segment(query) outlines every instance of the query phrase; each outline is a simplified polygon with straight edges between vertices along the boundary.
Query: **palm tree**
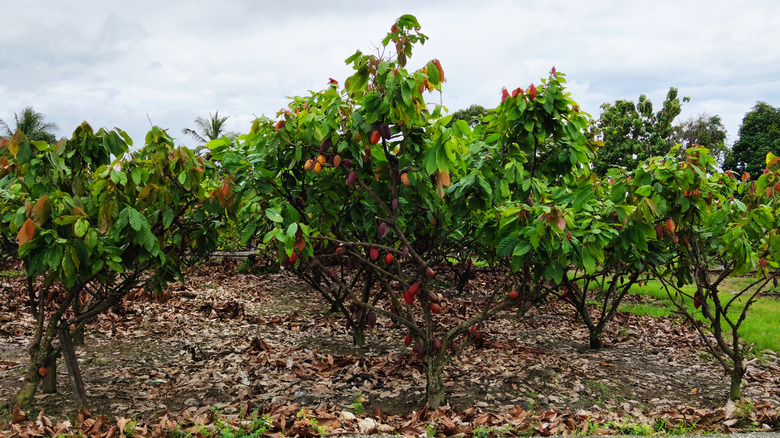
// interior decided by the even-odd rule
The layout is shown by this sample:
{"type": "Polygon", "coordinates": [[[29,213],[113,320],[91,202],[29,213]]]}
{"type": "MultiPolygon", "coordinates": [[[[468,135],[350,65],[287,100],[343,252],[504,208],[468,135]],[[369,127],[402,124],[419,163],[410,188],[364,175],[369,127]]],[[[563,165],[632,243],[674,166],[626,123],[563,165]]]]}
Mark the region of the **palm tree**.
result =
{"type": "Polygon", "coordinates": [[[14,113],[15,125],[14,130],[2,119],[0,119],[0,136],[10,137],[18,130],[25,134],[28,139],[34,141],[45,141],[50,144],[56,143],[56,138],[53,132],[57,130],[56,124],[51,122],[45,122],[43,114],[34,110],[31,106],[27,106],[19,113],[14,113]]]}
{"type": "Polygon", "coordinates": [[[188,128],[183,129],[183,133],[192,137],[201,145],[205,145],[208,141],[220,138],[226,134],[224,125],[229,116],[220,117],[217,110],[213,116],[210,112],[208,118],[198,117],[195,120],[195,130],[188,128]]]}

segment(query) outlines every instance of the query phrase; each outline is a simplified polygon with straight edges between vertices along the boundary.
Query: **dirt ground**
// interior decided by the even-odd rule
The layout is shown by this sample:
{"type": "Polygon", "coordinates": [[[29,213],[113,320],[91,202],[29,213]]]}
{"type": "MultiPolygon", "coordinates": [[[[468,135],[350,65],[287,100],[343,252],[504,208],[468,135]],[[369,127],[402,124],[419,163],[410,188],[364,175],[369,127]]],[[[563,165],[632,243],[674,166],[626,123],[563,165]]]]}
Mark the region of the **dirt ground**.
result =
{"type": "MultiPolygon", "coordinates": [[[[188,408],[219,406],[227,415],[248,407],[301,406],[312,410],[353,411],[357,399],[367,412],[406,415],[422,407],[426,381],[422,365],[402,342],[405,332],[381,317],[365,348],[353,347],[350,335],[338,315],[327,314],[327,304],[293,275],[285,272],[263,276],[237,274],[233,266],[214,265],[194,270],[185,284],[173,285],[170,298],[163,303],[143,296],[128,301],[90,327],[85,344],[77,350],[93,416],[103,413],[110,417],[156,418],[163,412],[179,412],[188,408]]],[[[729,383],[718,364],[707,355],[693,330],[676,320],[619,313],[605,335],[606,347],[598,352],[587,348],[587,330],[575,321],[574,313],[560,302],[548,302],[521,317],[512,312],[486,324],[484,345],[465,350],[444,371],[450,409],[458,412],[475,408],[485,412],[502,412],[515,405],[529,411],[592,412],[618,412],[638,418],[672,410],[723,410],[729,383]]],[[[26,350],[32,330],[32,319],[21,305],[7,304],[0,313],[0,400],[10,400],[19,388],[26,364],[26,350]]],[[[776,409],[780,404],[780,359],[768,350],[751,358],[743,389],[747,400],[776,409]]],[[[53,419],[74,418],[73,397],[63,362],[58,368],[59,391],[55,394],[37,393],[32,411],[42,410],[53,419]]],[[[20,286],[18,277],[0,277],[0,288],[3,296],[20,286]]]]}

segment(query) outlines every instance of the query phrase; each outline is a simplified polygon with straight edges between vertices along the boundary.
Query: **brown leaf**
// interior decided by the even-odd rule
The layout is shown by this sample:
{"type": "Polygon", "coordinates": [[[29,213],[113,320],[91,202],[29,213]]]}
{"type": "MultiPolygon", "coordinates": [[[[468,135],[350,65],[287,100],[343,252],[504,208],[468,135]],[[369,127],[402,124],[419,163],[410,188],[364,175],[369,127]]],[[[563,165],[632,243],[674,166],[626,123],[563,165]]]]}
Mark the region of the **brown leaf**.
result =
{"type": "Polygon", "coordinates": [[[296,234],[296,239],[294,245],[295,250],[299,252],[303,252],[305,248],[306,244],[306,243],[302,230],[299,228],[296,234]]]}
{"type": "Polygon", "coordinates": [[[48,418],[44,416],[43,410],[42,409],[39,413],[38,418],[37,416],[36,424],[43,429],[49,431],[52,427],[52,423],[48,418]]]}
{"type": "Polygon", "coordinates": [[[34,237],[35,231],[35,225],[31,219],[27,219],[19,230],[17,235],[18,245],[21,246],[28,242],[28,241],[34,237]]]}
{"type": "Polygon", "coordinates": [[[16,403],[13,407],[11,419],[11,424],[14,424],[22,422],[27,420],[27,417],[25,412],[21,410],[20,406],[16,403]]]}
{"type": "Polygon", "coordinates": [[[562,215],[558,217],[557,224],[558,228],[562,231],[565,229],[566,225],[566,221],[564,216],[562,215]]]}

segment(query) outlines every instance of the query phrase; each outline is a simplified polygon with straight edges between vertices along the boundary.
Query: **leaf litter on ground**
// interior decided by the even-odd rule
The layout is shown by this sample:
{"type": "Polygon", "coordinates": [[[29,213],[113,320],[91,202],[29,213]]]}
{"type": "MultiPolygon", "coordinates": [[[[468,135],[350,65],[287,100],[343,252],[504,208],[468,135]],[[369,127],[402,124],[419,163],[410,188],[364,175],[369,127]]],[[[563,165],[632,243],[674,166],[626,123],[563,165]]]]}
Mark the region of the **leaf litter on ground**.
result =
{"type": "MultiPolygon", "coordinates": [[[[186,283],[173,285],[166,297],[152,297],[139,290],[92,325],[89,337],[78,353],[93,411],[81,411],[73,422],[71,393],[64,370],[59,370],[60,393],[36,395],[34,408],[40,415],[29,417],[17,409],[0,428],[20,437],[50,435],[127,436],[126,429],[136,436],[162,436],[177,430],[197,436],[221,433],[223,429],[247,431],[267,420],[266,436],[301,436],[385,433],[420,437],[433,431],[436,436],[472,435],[476,429],[511,436],[625,432],[633,425],[646,424],[667,431],[677,429],[726,432],[778,428],[780,397],[780,361],[774,352],[765,352],[749,362],[743,401],[737,408],[726,405],[727,380],[716,363],[708,358],[694,329],[676,320],[619,313],[605,335],[606,347],[598,351],[587,349],[587,332],[568,307],[554,300],[520,317],[511,312],[484,325],[485,341],[460,355],[444,370],[449,406],[429,410],[419,403],[424,397],[425,371],[402,342],[405,331],[381,320],[363,348],[355,347],[341,317],[327,313],[327,303],[289,272],[262,276],[237,274],[232,263],[200,266],[192,271],[186,283]],[[356,414],[354,403],[358,395],[365,413],[356,414]]],[[[4,341],[0,351],[0,397],[8,401],[18,388],[32,322],[20,296],[21,278],[0,278],[3,295],[16,297],[0,306],[0,331],[4,341]]],[[[485,273],[471,283],[472,289],[456,300],[477,303],[497,280],[485,273]]],[[[462,317],[454,311],[442,319],[447,323],[462,317]]]]}

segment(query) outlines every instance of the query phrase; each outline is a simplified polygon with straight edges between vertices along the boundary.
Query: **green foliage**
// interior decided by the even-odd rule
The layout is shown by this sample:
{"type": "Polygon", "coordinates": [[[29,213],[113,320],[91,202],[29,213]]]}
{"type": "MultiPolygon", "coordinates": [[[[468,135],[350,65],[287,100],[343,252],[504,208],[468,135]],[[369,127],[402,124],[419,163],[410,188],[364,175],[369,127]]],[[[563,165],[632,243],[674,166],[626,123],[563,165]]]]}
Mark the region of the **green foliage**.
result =
{"type": "Polygon", "coordinates": [[[489,114],[489,111],[483,107],[475,104],[465,109],[462,109],[454,112],[448,125],[450,126],[458,120],[463,120],[473,129],[478,125],[483,123],[483,118],[489,114]]]}
{"type": "Polygon", "coordinates": [[[128,437],[132,437],[136,435],[136,431],[137,421],[134,416],[134,418],[126,423],[124,428],[123,431],[124,435],[128,437]]]}
{"type": "Polygon", "coordinates": [[[210,112],[208,118],[198,117],[194,120],[195,129],[187,128],[182,129],[182,133],[191,137],[195,140],[198,146],[195,150],[195,154],[200,154],[202,150],[208,150],[205,146],[209,141],[219,139],[226,136],[232,142],[239,134],[226,131],[225,126],[227,120],[230,116],[220,116],[218,110],[212,115],[210,112]]]}
{"type": "Polygon", "coordinates": [[[734,171],[738,175],[748,173],[753,180],[758,179],[765,167],[764,158],[769,152],[780,156],[780,108],[773,107],[765,102],[757,102],[751,111],[746,114],[739,129],[739,137],[732,148],[731,152],[727,156],[722,168],[734,171]]]}
{"type": "MultiPolygon", "coordinates": [[[[674,143],[674,133],[673,120],[681,113],[681,105],[677,89],[671,87],[661,109],[654,113],[652,103],[644,94],[639,96],[638,102],[619,100],[612,104],[606,103],[601,106],[603,112],[591,131],[592,135],[604,142],[593,163],[593,171],[600,175],[605,175],[608,169],[616,166],[631,170],[640,162],[650,157],[668,154],[674,143]]],[[[687,102],[689,98],[685,97],[682,101],[687,102]]]]}
{"type": "Polygon", "coordinates": [[[673,139],[674,143],[683,145],[678,150],[679,157],[684,159],[686,150],[697,145],[708,149],[718,164],[723,164],[729,149],[725,143],[727,133],[720,117],[716,115],[713,116],[703,113],[695,117],[691,117],[674,127],[673,139]]]}
{"type": "Polygon", "coordinates": [[[357,415],[358,415],[362,414],[366,412],[363,403],[365,400],[362,395],[362,393],[357,393],[359,394],[356,394],[353,402],[352,405],[353,412],[357,415]]]}

